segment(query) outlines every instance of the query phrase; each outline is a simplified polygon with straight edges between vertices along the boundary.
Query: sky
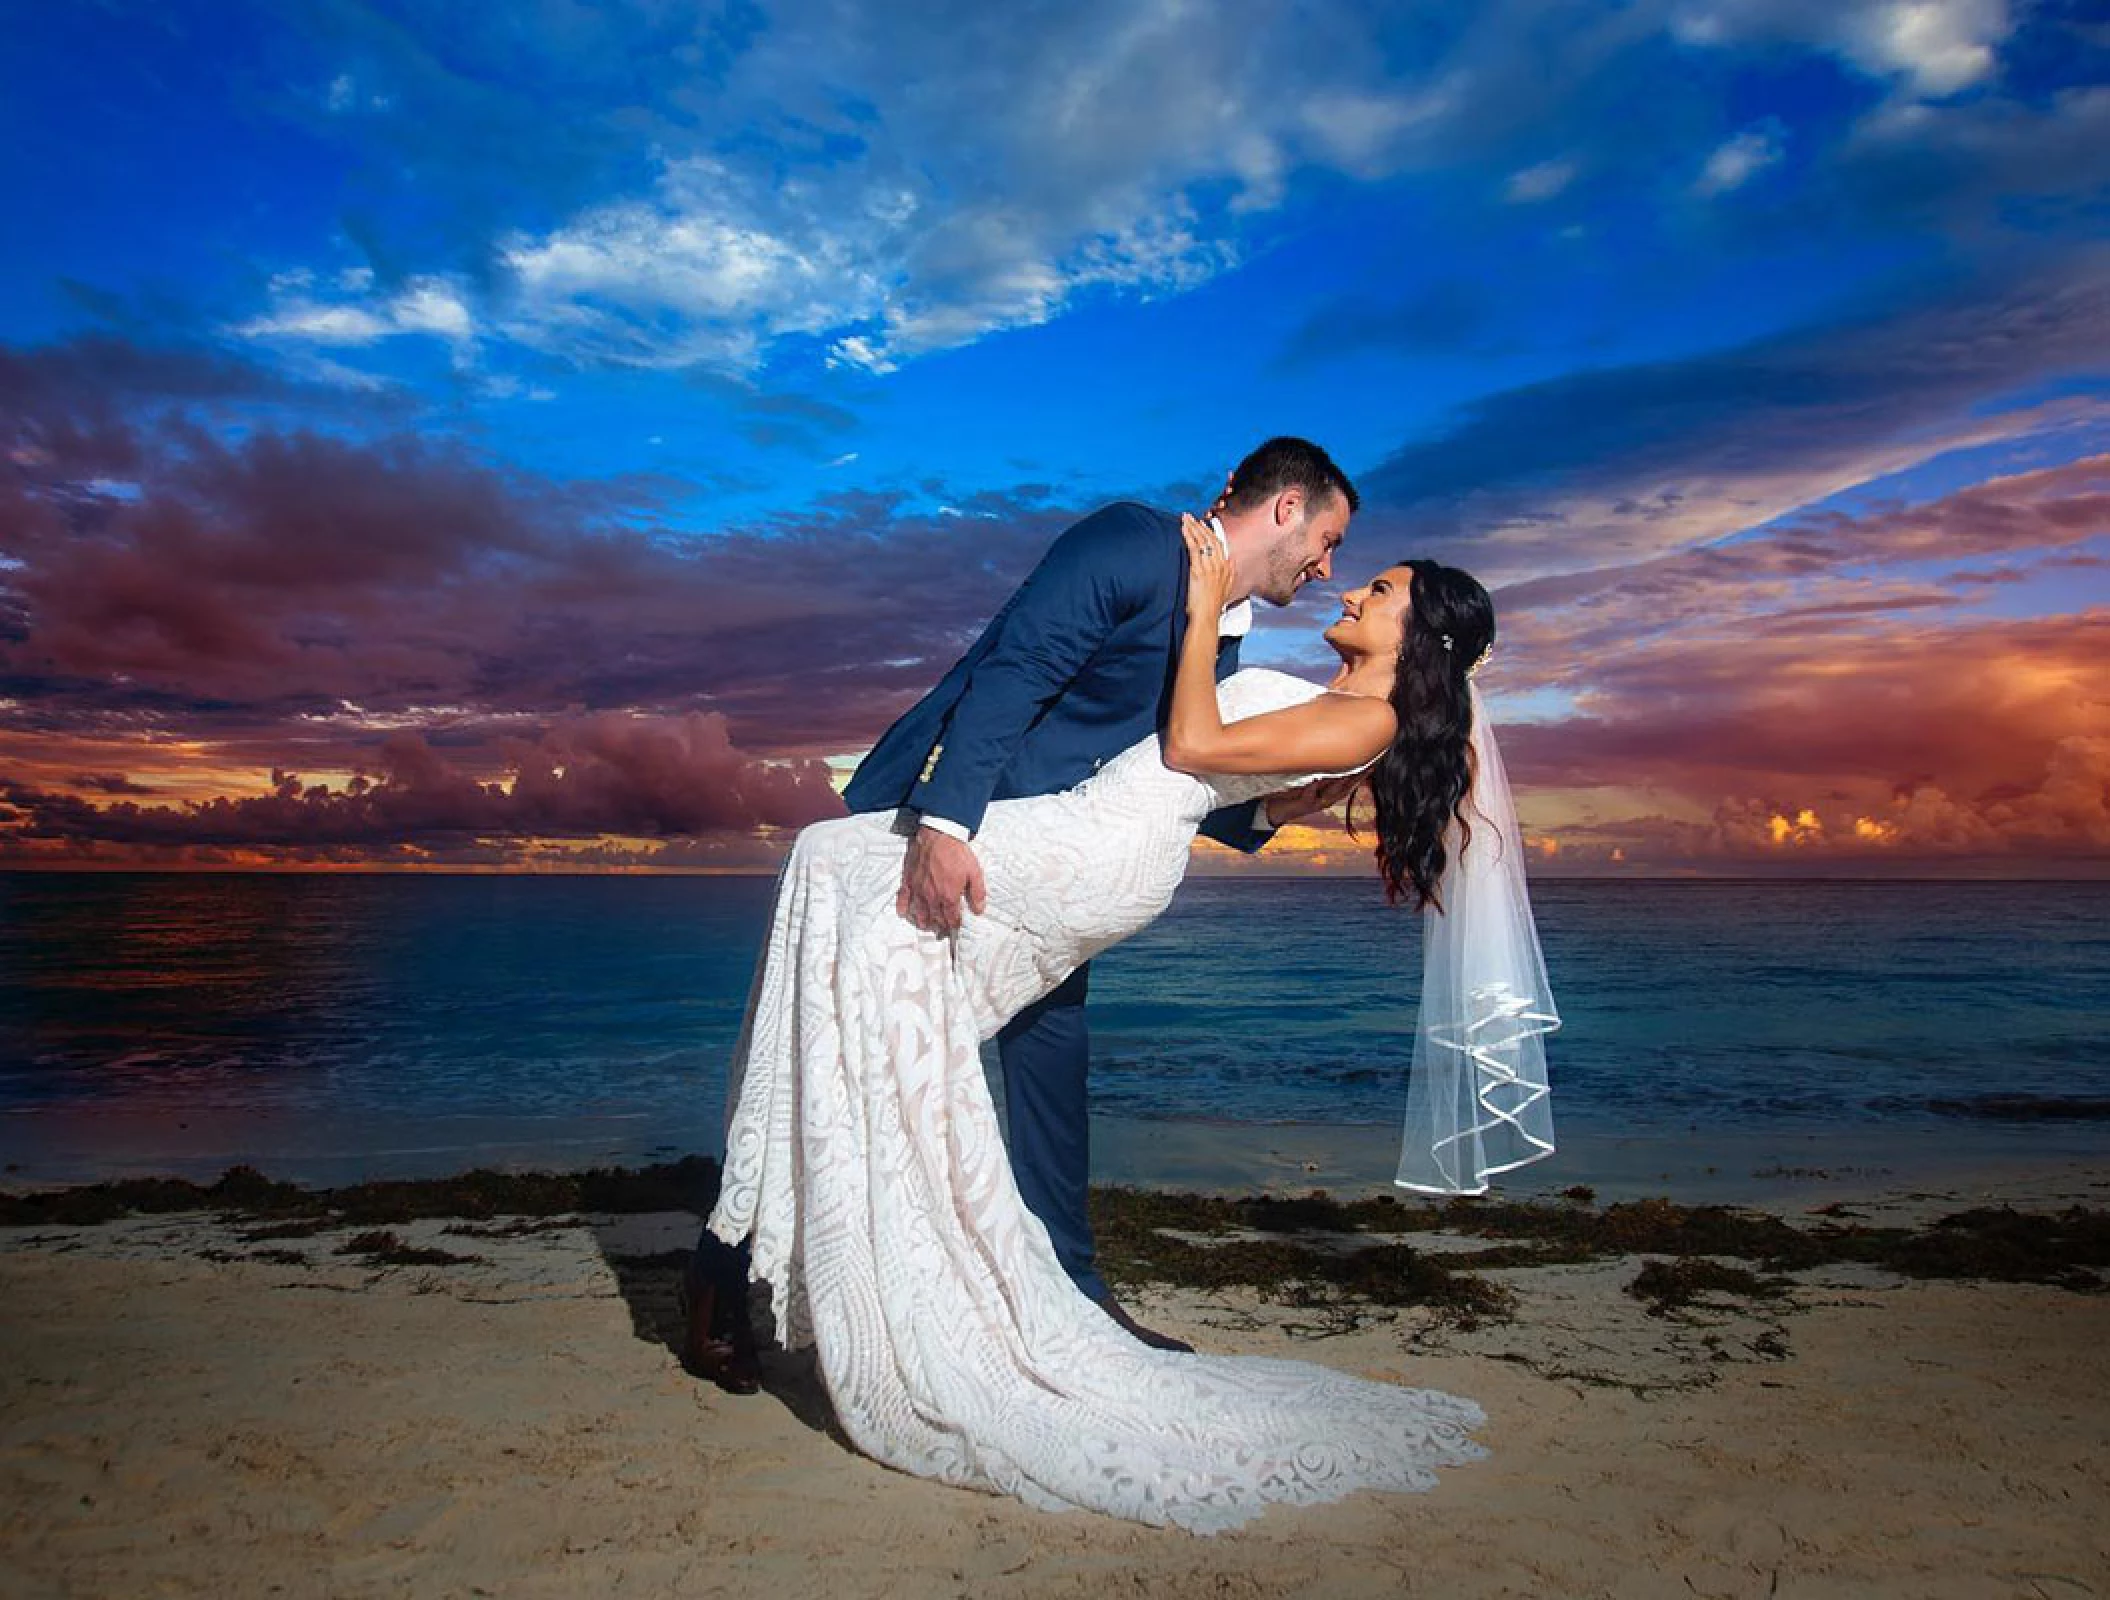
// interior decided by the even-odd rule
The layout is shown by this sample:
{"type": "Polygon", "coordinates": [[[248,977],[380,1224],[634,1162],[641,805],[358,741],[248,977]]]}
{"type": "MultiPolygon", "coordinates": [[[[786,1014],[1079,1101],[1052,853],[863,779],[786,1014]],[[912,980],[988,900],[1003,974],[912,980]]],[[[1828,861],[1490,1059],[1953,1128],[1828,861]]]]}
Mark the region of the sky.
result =
{"type": "MultiPolygon", "coordinates": [[[[2110,21],[2091,5],[1988,0],[1101,4],[522,3],[85,3],[15,9],[0,66],[0,161],[12,214],[0,270],[0,866],[766,871],[892,718],[936,680],[1064,525],[1110,499],[1200,508],[1253,443],[1285,431],[1325,443],[1364,496],[1330,585],[1262,618],[1244,659],[1323,678],[1338,587],[1410,556],[1464,565],[1494,594],[1500,638],[1482,676],[1539,874],[2110,876],[2110,21]]],[[[1291,829],[1254,863],[1205,847],[1204,870],[1366,871],[1370,841],[1327,823],[1291,829]]]]}

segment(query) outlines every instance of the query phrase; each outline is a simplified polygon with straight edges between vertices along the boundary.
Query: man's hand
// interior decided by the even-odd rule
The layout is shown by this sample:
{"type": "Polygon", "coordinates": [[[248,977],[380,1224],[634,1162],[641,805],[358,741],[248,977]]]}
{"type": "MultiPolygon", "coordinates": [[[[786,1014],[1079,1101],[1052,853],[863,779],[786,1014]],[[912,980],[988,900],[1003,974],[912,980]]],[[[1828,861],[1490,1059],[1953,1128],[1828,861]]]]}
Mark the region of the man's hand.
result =
{"type": "Polygon", "coordinates": [[[1362,774],[1353,773],[1318,779],[1293,789],[1278,792],[1267,797],[1266,806],[1269,823],[1276,829],[1307,815],[1328,810],[1346,801],[1364,781],[1362,774]]]}
{"type": "Polygon", "coordinates": [[[911,835],[896,903],[897,912],[922,930],[947,938],[957,931],[963,919],[962,900],[978,916],[986,909],[986,889],[982,866],[970,845],[941,831],[920,825],[911,835]]]}

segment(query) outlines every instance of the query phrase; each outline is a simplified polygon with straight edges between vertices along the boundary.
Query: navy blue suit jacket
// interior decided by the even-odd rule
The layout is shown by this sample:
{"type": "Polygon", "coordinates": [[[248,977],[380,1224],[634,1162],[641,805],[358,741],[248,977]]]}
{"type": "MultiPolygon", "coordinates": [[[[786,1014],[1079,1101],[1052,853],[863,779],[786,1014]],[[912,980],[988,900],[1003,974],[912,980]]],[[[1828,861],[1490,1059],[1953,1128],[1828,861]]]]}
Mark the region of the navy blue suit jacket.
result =
{"type": "MultiPolygon", "coordinates": [[[[977,830],[989,801],[1056,792],[1079,783],[1108,758],[1159,729],[1168,710],[1172,676],[1186,628],[1187,555],[1177,515],[1126,501],[1102,508],[1067,529],[966,653],[932,691],[891,726],[861,764],[844,793],[851,811],[866,812],[908,806],[977,830]]],[[[1257,850],[1270,835],[1249,827],[1250,807],[1236,807],[1212,816],[1203,831],[1239,849],[1257,850]]],[[[1237,668],[1238,639],[1220,643],[1215,671],[1219,680],[1237,668]]]]}

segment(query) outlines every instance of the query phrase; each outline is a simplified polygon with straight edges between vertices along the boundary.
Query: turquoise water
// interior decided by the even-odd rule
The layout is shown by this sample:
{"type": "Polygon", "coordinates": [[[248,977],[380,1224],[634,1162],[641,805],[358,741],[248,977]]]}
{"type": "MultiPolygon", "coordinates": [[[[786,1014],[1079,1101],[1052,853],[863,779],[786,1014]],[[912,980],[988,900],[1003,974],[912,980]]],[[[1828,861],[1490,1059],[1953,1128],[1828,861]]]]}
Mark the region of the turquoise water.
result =
{"type": "MultiPolygon", "coordinates": [[[[502,1126],[509,1158],[564,1160],[574,1145],[631,1157],[713,1149],[726,1068],[772,886],[758,879],[195,875],[0,874],[0,1147],[15,1172],[35,1178],[65,1150],[64,1175],[139,1165],[153,1149],[258,1159],[366,1141],[378,1167],[419,1128],[502,1126]]],[[[1550,1043],[1557,1120],[1566,1131],[1641,1135],[1906,1129],[1967,1144],[1975,1130],[2039,1125],[2071,1145],[2110,1131],[2110,883],[1547,882],[1533,892],[1563,1027],[1550,1043]]],[[[1418,923],[1360,880],[1192,880],[1163,920],[1094,966],[1095,1110],[1124,1119],[1390,1125],[1401,1114],[1419,961],[1418,923]]]]}

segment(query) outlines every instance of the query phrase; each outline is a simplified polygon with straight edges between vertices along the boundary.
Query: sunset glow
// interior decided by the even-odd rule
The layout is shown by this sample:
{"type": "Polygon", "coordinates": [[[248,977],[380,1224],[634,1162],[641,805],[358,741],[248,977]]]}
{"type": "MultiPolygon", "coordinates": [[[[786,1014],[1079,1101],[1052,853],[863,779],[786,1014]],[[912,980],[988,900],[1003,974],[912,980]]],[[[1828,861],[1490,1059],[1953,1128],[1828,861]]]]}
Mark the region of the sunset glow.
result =
{"type": "MultiPolygon", "coordinates": [[[[16,209],[39,217],[0,266],[0,866],[768,872],[884,726],[937,678],[1065,524],[1114,497],[1200,508],[1244,449],[1279,430],[1326,442],[1364,491],[1336,585],[1411,554],[1465,565],[1494,591],[1502,632],[1484,675],[1537,873],[2110,874],[2110,254],[2098,240],[2110,169],[2110,43],[2072,11],[1993,4],[1781,9],[1684,0],[1657,9],[1461,7],[1435,19],[1329,4],[1297,24],[1201,9],[1130,27],[1114,7],[850,30],[798,5],[668,17],[621,5],[523,16],[423,5],[42,8],[16,20],[1,114],[16,209]]],[[[1247,862],[1203,846],[1205,872],[1367,872],[1370,844],[1319,818],[1247,862]]],[[[1323,675],[1332,592],[1262,616],[1244,659],[1323,675]]]]}

